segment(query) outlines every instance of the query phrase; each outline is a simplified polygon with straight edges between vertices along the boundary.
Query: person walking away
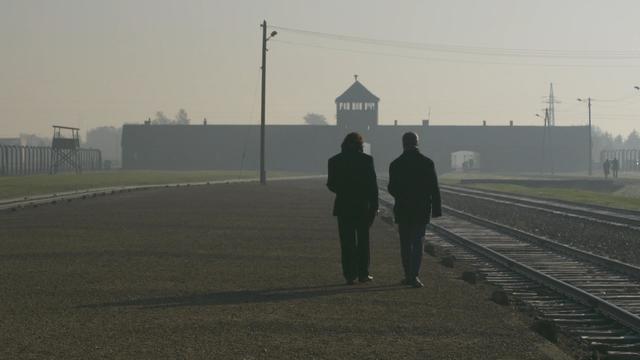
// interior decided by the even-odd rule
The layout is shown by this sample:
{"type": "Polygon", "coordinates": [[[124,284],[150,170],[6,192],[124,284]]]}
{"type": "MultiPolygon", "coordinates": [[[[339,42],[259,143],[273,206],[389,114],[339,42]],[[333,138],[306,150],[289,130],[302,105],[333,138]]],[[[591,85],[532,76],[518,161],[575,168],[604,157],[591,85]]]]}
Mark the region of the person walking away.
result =
{"type": "Polygon", "coordinates": [[[357,279],[361,282],[368,282],[374,279],[369,273],[370,257],[369,230],[374,220],[378,210],[378,190],[373,158],[363,152],[363,137],[359,134],[354,132],[346,135],[342,144],[340,153],[330,158],[328,162],[328,175],[327,186],[329,190],[336,194],[332,215],[337,216],[340,242],[343,274],[347,284],[353,285],[357,279]]]}
{"type": "Polygon", "coordinates": [[[419,277],[422,259],[423,243],[426,227],[431,218],[440,217],[442,213],[440,192],[434,162],[419,152],[418,145],[418,135],[412,132],[407,132],[402,136],[403,153],[390,164],[388,190],[395,200],[394,209],[395,221],[398,225],[401,249],[401,258],[405,277],[402,283],[419,289],[424,286],[419,277]]]}
{"type": "Polygon", "coordinates": [[[618,178],[619,164],[619,160],[616,158],[614,158],[611,165],[613,176],[614,178],[618,178]]]}
{"type": "Polygon", "coordinates": [[[607,179],[609,175],[611,166],[609,159],[607,159],[603,162],[602,167],[603,165],[603,170],[605,179],[607,179]]]}

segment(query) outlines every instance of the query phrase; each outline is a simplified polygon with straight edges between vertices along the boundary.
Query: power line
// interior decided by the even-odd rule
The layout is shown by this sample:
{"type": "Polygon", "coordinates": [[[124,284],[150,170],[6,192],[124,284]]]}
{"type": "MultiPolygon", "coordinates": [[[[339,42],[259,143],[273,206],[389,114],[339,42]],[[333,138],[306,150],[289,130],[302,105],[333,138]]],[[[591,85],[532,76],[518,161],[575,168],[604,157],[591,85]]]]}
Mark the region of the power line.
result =
{"type": "Polygon", "coordinates": [[[404,55],[396,53],[391,53],[374,51],[350,49],[319,45],[297,42],[279,39],[274,39],[273,42],[294,46],[313,48],[353,53],[361,54],[382,56],[400,58],[430,62],[460,63],[469,64],[497,65],[518,66],[546,67],[557,68],[638,68],[640,65],[614,65],[592,64],[556,64],[534,63],[519,63],[513,62],[491,61],[461,59],[404,55]]]}
{"type": "Polygon", "coordinates": [[[409,49],[470,55],[509,57],[554,58],[582,59],[597,60],[617,60],[640,59],[640,52],[636,51],[606,51],[572,50],[534,49],[516,48],[484,47],[444,44],[407,42],[408,41],[386,40],[321,32],[277,26],[270,26],[273,28],[281,31],[290,32],[305,36],[374,45],[409,49]]]}

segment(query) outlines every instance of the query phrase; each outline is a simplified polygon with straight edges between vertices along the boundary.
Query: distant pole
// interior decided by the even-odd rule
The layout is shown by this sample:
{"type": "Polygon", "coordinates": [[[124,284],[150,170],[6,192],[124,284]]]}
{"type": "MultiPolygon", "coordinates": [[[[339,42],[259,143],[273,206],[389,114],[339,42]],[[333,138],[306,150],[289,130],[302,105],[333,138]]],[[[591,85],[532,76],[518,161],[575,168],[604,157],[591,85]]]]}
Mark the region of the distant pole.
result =
{"type": "Polygon", "coordinates": [[[546,109],[545,110],[545,117],[547,126],[549,146],[549,153],[550,171],[550,175],[554,175],[555,171],[554,160],[553,139],[552,141],[552,129],[550,113],[550,109],[548,108],[546,109]]]}
{"type": "Polygon", "coordinates": [[[545,115],[543,121],[544,121],[543,128],[543,137],[542,158],[542,170],[543,168],[542,172],[543,174],[545,169],[546,155],[547,139],[548,115],[548,109],[545,109],[545,115]]]}
{"type": "MultiPolygon", "coordinates": [[[[589,130],[588,139],[588,146],[587,150],[588,152],[587,156],[588,164],[588,175],[591,176],[592,174],[592,127],[591,104],[591,100],[592,100],[589,96],[586,100],[588,107],[588,132],[589,130]]],[[[582,98],[578,98],[577,100],[581,102],[582,102],[586,101],[582,98]]]]}
{"type": "Polygon", "coordinates": [[[541,115],[536,113],[535,116],[539,118],[543,118],[543,132],[542,137],[541,150],[540,173],[543,175],[546,169],[546,154],[547,140],[548,112],[548,108],[545,108],[545,112],[544,119],[541,115]]]}
{"type": "Polygon", "coordinates": [[[588,129],[589,133],[588,140],[588,162],[589,160],[588,169],[588,175],[591,176],[592,174],[592,129],[591,108],[591,99],[589,96],[588,101],[588,129]]]}
{"type": "Polygon", "coordinates": [[[261,116],[260,139],[260,183],[266,186],[265,154],[265,103],[266,81],[266,56],[267,46],[266,48],[267,40],[267,23],[265,19],[261,25],[263,30],[262,43],[262,64],[261,69],[262,73],[261,88],[261,116]]]}
{"type": "Polygon", "coordinates": [[[553,89],[553,85],[554,84],[550,83],[549,104],[549,126],[555,126],[555,105],[556,101],[554,95],[553,89]]]}

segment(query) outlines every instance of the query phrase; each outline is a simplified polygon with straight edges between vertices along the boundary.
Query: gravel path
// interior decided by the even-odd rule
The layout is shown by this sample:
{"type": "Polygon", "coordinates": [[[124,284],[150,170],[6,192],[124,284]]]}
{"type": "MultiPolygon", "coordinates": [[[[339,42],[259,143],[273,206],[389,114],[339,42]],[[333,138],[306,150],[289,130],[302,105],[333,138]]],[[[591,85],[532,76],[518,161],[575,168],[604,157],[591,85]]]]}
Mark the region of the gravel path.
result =
{"type": "Polygon", "coordinates": [[[520,315],[487,300],[490,289],[483,284],[472,286],[459,280],[459,270],[444,268],[427,256],[422,276],[427,288],[416,290],[397,286],[401,274],[397,236],[391,225],[377,220],[372,235],[372,274],[376,277],[372,285],[344,286],[340,273],[335,219],[330,216],[332,197],[319,181],[285,181],[268,185],[242,184],[152,190],[115,195],[0,214],[0,359],[78,359],[99,358],[122,359],[347,359],[561,359],[566,357],[557,347],[528,330],[520,315]]]}

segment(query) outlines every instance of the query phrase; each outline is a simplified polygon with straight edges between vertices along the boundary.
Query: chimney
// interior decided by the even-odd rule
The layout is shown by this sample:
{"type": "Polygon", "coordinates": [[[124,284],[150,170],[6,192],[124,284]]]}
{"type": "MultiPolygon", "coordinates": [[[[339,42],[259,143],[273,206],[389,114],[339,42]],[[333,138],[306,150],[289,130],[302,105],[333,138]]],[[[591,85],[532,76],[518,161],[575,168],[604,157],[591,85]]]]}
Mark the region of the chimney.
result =
{"type": "Polygon", "coordinates": [[[483,120],[482,122],[482,126],[486,126],[486,120],[483,120]]]}
{"type": "Polygon", "coordinates": [[[429,120],[422,120],[422,124],[423,126],[427,126],[428,128],[429,124],[429,120]]]}
{"type": "Polygon", "coordinates": [[[510,120],[509,125],[511,127],[513,127],[513,120],[510,120]]]}
{"type": "Polygon", "coordinates": [[[394,120],[394,126],[397,126],[398,125],[398,121],[396,120],[394,120]]]}

